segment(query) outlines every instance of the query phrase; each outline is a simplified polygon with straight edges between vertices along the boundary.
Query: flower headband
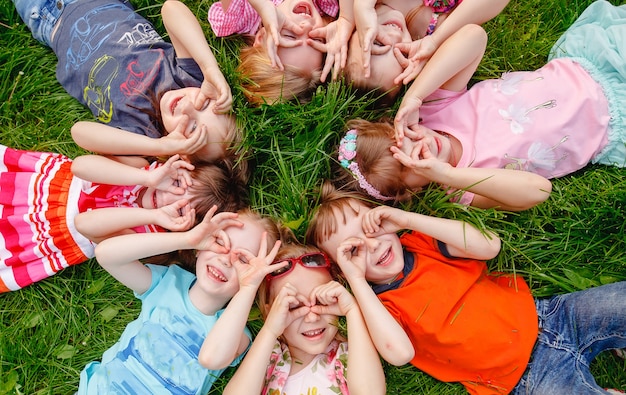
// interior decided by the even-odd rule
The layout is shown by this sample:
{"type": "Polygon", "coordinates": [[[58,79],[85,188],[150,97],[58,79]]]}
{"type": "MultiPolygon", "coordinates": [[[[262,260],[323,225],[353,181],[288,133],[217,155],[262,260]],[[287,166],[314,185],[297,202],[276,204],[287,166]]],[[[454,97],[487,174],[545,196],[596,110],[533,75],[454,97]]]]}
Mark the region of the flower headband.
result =
{"type": "Polygon", "coordinates": [[[360,171],[358,164],[354,159],[356,155],[356,150],[357,130],[351,128],[341,140],[338,152],[338,159],[342,167],[351,171],[354,177],[358,182],[360,187],[367,192],[370,196],[383,201],[393,200],[395,198],[382,195],[376,188],[369,183],[360,171]]]}

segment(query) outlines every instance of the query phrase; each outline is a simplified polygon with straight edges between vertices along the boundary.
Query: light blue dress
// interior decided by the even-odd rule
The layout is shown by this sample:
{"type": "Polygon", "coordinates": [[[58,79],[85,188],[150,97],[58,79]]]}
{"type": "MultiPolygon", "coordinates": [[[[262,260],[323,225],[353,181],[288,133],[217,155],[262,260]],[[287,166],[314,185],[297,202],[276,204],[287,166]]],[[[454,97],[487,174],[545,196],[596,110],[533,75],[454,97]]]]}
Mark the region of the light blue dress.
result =
{"type": "Polygon", "coordinates": [[[611,119],[609,125],[608,135],[609,143],[603,150],[592,162],[613,165],[624,166],[626,162],[626,5],[615,6],[604,0],[598,0],[588,6],[579,17],[556,42],[550,52],[549,59],[562,58],[571,58],[583,66],[602,87],[608,100],[611,119]]]}
{"type": "MultiPolygon", "coordinates": [[[[220,310],[213,316],[206,316],[196,309],[189,299],[188,292],[195,280],[195,276],[176,265],[167,267],[163,266],[147,265],[152,270],[152,286],[143,295],[135,295],[143,302],[139,318],[127,325],[118,342],[103,354],[102,361],[89,363],[81,373],[78,394],[92,395],[97,394],[206,394],[223,370],[209,370],[201,366],[198,361],[198,355],[204,339],[224,310],[220,310]]],[[[232,362],[231,366],[237,365],[244,355],[240,355],[232,362]]],[[[245,333],[251,338],[250,332],[246,329],[245,333]]]]}

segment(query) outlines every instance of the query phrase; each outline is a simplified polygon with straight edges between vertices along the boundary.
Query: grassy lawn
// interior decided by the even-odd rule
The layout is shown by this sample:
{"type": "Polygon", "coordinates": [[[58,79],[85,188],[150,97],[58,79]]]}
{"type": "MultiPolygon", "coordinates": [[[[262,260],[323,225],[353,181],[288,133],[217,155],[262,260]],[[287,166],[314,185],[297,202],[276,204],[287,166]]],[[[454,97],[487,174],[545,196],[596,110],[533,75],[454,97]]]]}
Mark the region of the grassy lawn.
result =
{"type": "MultiPolygon", "coordinates": [[[[447,202],[444,193],[434,189],[427,191],[423,197],[407,204],[405,208],[426,214],[462,219],[497,231],[503,240],[502,253],[489,264],[492,269],[516,273],[526,278],[536,296],[542,297],[626,279],[626,169],[598,166],[589,166],[577,173],[554,181],[553,193],[549,200],[536,208],[517,214],[469,209],[447,202]]],[[[0,394],[70,394],[76,392],[80,370],[90,361],[95,360],[118,339],[126,324],[137,316],[140,305],[129,290],[120,285],[93,260],[65,270],[52,278],[17,292],[0,295],[0,394]]],[[[320,88],[310,104],[300,105],[294,103],[254,109],[246,107],[243,96],[236,86],[237,50],[242,41],[238,38],[215,39],[205,19],[211,1],[187,0],[187,4],[198,16],[228,79],[232,83],[236,115],[246,134],[245,147],[253,151],[254,172],[250,185],[251,200],[255,209],[288,223],[302,237],[317,196],[316,189],[322,178],[329,176],[330,153],[344,131],[344,122],[353,117],[374,118],[382,114],[365,109],[369,98],[355,98],[339,82],[320,88]]],[[[11,147],[39,151],[55,151],[74,157],[83,153],[71,140],[70,127],[79,120],[92,120],[91,114],[65,92],[55,79],[56,56],[50,50],[34,40],[9,1],[1,1],[0,9],[0,143],[11,147]]],[[[475,76],[477,80],[496,77],[504,71],[534,69],[544,64],[551,45],[591,0],[529,0],[511,3],[502,14],[485,26],[489,34],[487,53],[475,76]]],[[[463,394],[461,385],[440,383],[410,366],[386,368],[389,394],[463,394]]],[[[592,368],[599,385],[626,390],[626,363],[605,352],[594,363],[592,368]]],[[[133,0],[133,4],[164,33],[159,14],[159,1],[133,0]]],[[[232,372],[227,371],[210,393],[218,395],[232,372]]],[[[254,310],[249,324],[255,331],[261,325],[254,310]]]]}

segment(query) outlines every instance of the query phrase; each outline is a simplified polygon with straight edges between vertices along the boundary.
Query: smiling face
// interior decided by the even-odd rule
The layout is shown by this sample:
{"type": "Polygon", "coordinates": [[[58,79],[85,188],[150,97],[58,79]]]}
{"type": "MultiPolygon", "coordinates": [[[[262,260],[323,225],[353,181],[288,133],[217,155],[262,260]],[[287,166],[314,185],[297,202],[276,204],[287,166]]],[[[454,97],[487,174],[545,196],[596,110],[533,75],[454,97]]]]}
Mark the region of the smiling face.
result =
{"type": "Polygon", "coordinates": [[[370,89],[379,88],[383,91],[396,90],[400,88],[392,81],[404,70],[393,53],[393,45],[402,42],[411,42],[411,37],[406,25],[404,17],[402,13],[385,5],[380,4],[375,7],[378,18],[378,34],[371,47],[370,68],[370,77],[366,79],[362,63],[362,49],[357,32],[353,33],[349,43],[349,50],[347,64],[349,77],[356,85],[370,89]]]}
{"type": "MultiPolygon", "coordinates": [[[[319,315],[309,311],[305,316],[298,318],[285,328],[283,336],[293,358],[306,366],[315,355],[322,354],[337,334],[337,316],[326,314],[319,315]]],[[[270,283],[270,299],[272,300],[281,288],[288,283],[297,289],[299,299],[310,300],[313,289],[318,286],[331,282],[331,277],[327,269],[315,268],[306,268],[296,263],[291,272],[283,276],[278,277],[270,283]]],[[[289,308],[294,309],[305,305],[302,303],[289,308]]]]}
{"type": "Polygon", "coordinates": [[[366,264],[365,277],[370,283],[383,284],[391,281],[402,272],[404,265],[402,246],[396,233],[383,234],[375,237],[370,237],[365,234],[362,225],[364,216],[371,209],[351,199],[348,207],[343,207],[342,211],[337,208],[333,208],[336,225],[336,231],[326,240],[319,243],[319,247],[325,251],[333,260],[337,261],[337,249],[346,240],[354,238],[363,240],[363,246],[358,249],[357,255],[364,257],[366,264]],[[345,217],[345,221],[337,220],[345,217]]]}
{"type": "MultiPolygon", "coordinates": [[[[199,251],[197,255],[196,266],[196,271],[197,281],[195,286],[200,287],[207,296],[212,296],[223,301],[225,303],[232,298],[239,289],[239,281],[233,262],[237,257],[230,253],[220,254],[210,251],[199,251]]],[[[265,230],[261,224],[245,216],[239,216],[238,220],[244,224],[241,228],[233,226],[224,229],[223,237],[228,239],[230,243],[230,251],[241,249],[247,250],[256,256],[259,252],[263,235],[265,230]]],[[[224,240],[217,240],[223,245],[224,240]]]]}
{"type": "MultiPolygon", "coordinates": [[[[141,208],[154,209],[163,207],[182,199],[186,199],[191,202],[193,196],[189,188],[186,188],[184,194],[176,194],[151,187],[146,187],[142,193],[141,198],[141,208]]],[[[172,182],[176,187],[180,186],[178,180],[173,180],[172,182]]],[[[188,172],[185,168],[179,171],[188,172]]]]}
{"type": "Polygon", "coordinates": [[[178,125],[185,114],[190,118],[187,127],[183,133],[187,137],[203,125],[207,126],[209,133],[209,144],[198,152],[196,154],[204,160],[211,161],[223,157],[225,150],[229,143],[227,140],[233,126],[233,121],[230,115],[226,114],[218,114],[214,113],[215,101],[210,99],[201,110],[195,109],[194,104],[195,100],[200,92],[200,88],[194,87],[186,87],[165,92],[160,101],[160,109],[163,124],[167,132],[172,132],[178,125]]]}
{"type": "MultiPolygon", "coordinates": [[[[321,68],[323,59],[323,53],[315,49],[307,44],[308,35],[310,31],[317,28],[324,27],[326,23],[314,5],[312,1],[304,0],[286,0],[276,6],[282,13],[287,20],[301,27],[303,30],[302,34],[297,34],[290,29],[284,28],[279,31],[280,36],[287,42],[302,41],[302,44],[294,47],[287,47],[279,46],[277,50],[278,55],[283,65],[295,67],[308,73],[311,73],[321,68]]],[[[267,31],[263,26],[259,32],[258,39],[263,40],[263,47],[267,38],[267,31]]]]}
{"type": "MultiPolygon", "coordinates": [[[[403,140],[401,149],[406,155],[410,156],[414,150],[419,150],[418,141],[422,144],[425,144],[434,158],[444,163],[449,163],[455,166],[456,159],[455,159],[451,142],[451,138],[419,124],[411,127],[420,133],[423,137],[417,141],[405,136],[403,140]]],[[[422,187],[430,183],[429,179],[419,175],[412,171],[405,171],[401,176],[404,183],[411,189],[422,187]]]]}

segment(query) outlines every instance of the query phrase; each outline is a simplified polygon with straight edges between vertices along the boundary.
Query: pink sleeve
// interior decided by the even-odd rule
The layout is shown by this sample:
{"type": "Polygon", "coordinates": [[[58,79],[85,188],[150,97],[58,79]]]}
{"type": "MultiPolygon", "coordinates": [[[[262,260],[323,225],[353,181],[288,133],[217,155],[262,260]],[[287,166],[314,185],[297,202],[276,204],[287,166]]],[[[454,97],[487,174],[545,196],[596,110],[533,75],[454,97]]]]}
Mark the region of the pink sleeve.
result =
{"type": "Polygon", "coordinates": [[[424,5],[432,8],[434,12],[439,13],[446,13],[452,10],[456,6],[462,2],[462,0],[423,0],[424,5]]]}
{"type": "Polygon", "coordinates": [[[215,35],[219,37],[222,37],[234,34],[255,34],[259,29],[261,22],[261,18],[247,0],[232,0],[228,9],[224,10],[221,2],[212,3],[208,13],[208,20],[215,35]]]}

